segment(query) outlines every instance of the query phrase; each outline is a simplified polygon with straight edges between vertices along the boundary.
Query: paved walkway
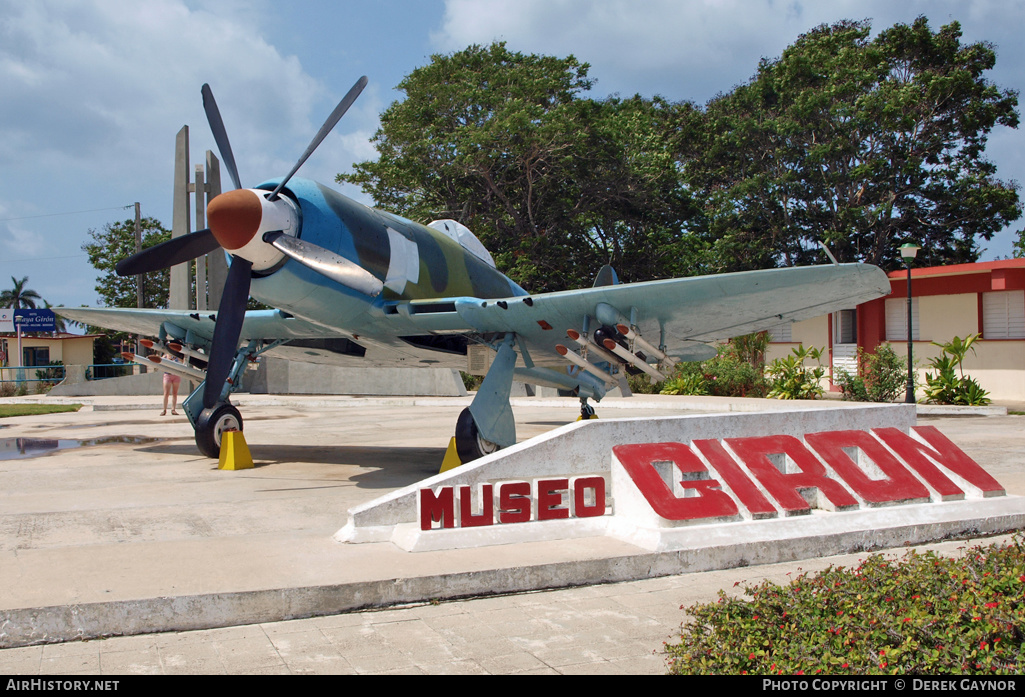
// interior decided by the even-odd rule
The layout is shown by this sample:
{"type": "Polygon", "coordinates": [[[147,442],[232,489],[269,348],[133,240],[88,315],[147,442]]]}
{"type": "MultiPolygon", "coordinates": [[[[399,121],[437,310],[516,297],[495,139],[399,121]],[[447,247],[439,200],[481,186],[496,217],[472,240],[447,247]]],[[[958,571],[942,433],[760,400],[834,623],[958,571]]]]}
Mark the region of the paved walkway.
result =
{"type": "MultiPolygon", "coordinates": [[[[735,570],[717,571],[614,584],[419,605],[375,611],[199,631],[141,635],[0,650],[0,675],[256,674],[599,674],[654,675],[666,673],[662,644],[678,640],[680,624],[686,620],[685,606],[714,601],[720,588],[736,594],[743,590],[733,585],[739,581],[753,585],[766,579],[783,585],[803,572],[812,573],[830,566],[853,566],[867,555],[857,554],[735,570]]],[[[956,555],[970,543],[948,542],[916,548],[956,555]]],[[[901,550],[887,552],[891,557],[905,554],[901,550]]],[[[977,543],[1006,541],[1006,536],[977,543]]]]}
{"type": "MultiPolygon", "coordinates": [[[[429,473],[440,458],[459,404],[438,407],[360,404],[356,409],[296,401],[243,408],[251,447],[260,467],[247,473],[220,473],[194,454],[187,422],[158,417],[159,408],[17,418],[0,422],[0,439],[21,438],[98,440],[116,434],[155,438],[156,442],[90,444],[34,459],[0,460],[0,608],[93,602],[107,594],[144,598],[160,583],[191,591],[202,585],[271,587],[278,573],[301,577],[309,571],[293,559],[253,558],[239,575],[229,547],[253,545],[276,536],[306,539],[328,536],[342,524],[347,507],[429,473]],[[103,564],[83,574],[90,559],[110,554],[119,564],[103,564]],[[175,567],[181,571],[153,574],[151,569],[175,567]],[[208,558],[195,556],[215,542],[208,558]],[[64,558],[68,568],[52,566],[64,558]]],[[[663,641],[671,641],[685,615],[681,606],[714,600],[720,588],[735,592],[735,581],[786,580],[803,571],[856,563],[865,554],[743,569],[690,574],[622,583],[409,606],[281,622],[0,649],[0,673],[26,675],[330,673],[516,674],[521,673],[657,674],[664,672],[663,641]]],[[[1025,494],[1025,420],[1016,416],[928,418],[1015,494],[1025,494]]],[[[522,437],[553,428],[576,416],[570,407],[515,407],[522,437]]],[[[543,552],[571,556],[585,549],[574,542],[543,552]]],[[[949,542],[931,547],[953,554],[965,543],[949,542]]],[[[512,552],[503,548],[485,554],[502,556],[512,552]]],[[[351,567],[331,573],[360,573],[351,567]]]]}

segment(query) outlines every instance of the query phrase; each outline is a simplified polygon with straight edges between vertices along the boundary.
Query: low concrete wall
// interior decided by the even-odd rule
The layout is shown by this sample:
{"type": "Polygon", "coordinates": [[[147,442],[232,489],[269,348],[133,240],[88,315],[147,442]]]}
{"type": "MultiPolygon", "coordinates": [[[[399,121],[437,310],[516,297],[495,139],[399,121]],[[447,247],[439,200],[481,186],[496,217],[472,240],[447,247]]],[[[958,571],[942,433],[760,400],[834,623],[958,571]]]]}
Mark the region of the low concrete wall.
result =
{"type": "MultiPolygon", "coordinates": [[[[52,396],[118,396],[161,395],[163,391],[162,382],[162,372],[152,371],[147,373],[106,379],[85,381],[85,366],[67,366],[65,380],[52,388],[48,394],[52,396]]],[[[183,384],[179,391],[180,399],[187,395],[187,384],[183,384]]]]}
{"type": "MultiPolygon", "coordinates": [[[[467,394],[458,371],[450,369],[388,368],[344,368],[287,361],[279,359],[265,359],[260,362],[258,370],[245,372],[242,391],[257,394],[316,394],[430,396],[463,396],[467,394]]],[[[152,370],[146,374],[87,381],[85,377],[86,366],[66,366],[66,379],[50,390],[52,396],[133,396],[162,393],[162,371],[152,370]]],[[[179,398],[184,399],[195,387],[186,380],[179,389],[179,398]]]]}
{"type": "Polygon", "coordinates": [[[243,382],[244,390],[254,394],[331,394],[463,396],[467,394],[458,371],[450,369],[410,368],[346,368],[290,361],[272,358],[265,358],[260,361],[257,371],[247,371],[243,382]]]}

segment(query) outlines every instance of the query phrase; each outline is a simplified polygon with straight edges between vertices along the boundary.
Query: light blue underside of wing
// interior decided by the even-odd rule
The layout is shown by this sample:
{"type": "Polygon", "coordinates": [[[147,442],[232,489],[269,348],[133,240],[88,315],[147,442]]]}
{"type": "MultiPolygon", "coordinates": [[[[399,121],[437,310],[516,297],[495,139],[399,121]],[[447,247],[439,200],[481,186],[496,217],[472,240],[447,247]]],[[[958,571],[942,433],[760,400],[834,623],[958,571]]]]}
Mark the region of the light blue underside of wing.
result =
{"type": "MultiPolygon", "coordinates": [[[[652,344],[665,344],[668,353],[686,359],[701,356],[712,342],[764,329],[785,321],[798,321],[849,308],[890,293],[889,280],[881,269],[861,263],[766,270],[609,286],[512,298],[503,301],[462,298],[439,299],[432,304],[450,303],[455,311],[420,314],[401,313],[378,319],[374,325],[361,327],[357,342],[368,347],[365,363],[385,365],[461,367],[466,357],[414,349],[396,337],[419,333],[514,334],[538,365],[564,365],[554,346],[567,343],[566,330],[582,330],[586,316],[592,332],[598,325],[598,304],[610,306],[628,324],[632,319],[641,334],[652,344]]],[[[145,336],[157,336],[166,321],[204,338],[212,337],[215,312],[100,308],[60,308],[55,311],[68,319],[145,336]]],[[[243,339],[275,340],[353,337],[354,328],[323,326],[276,310],[247,312],[241,335],[243,339]]],[[[360,358],[345,357],[340,364],[360,364],[360,358]]],[[[293,353],[289,358],[302,360],[302,354],[293,353]]]]}

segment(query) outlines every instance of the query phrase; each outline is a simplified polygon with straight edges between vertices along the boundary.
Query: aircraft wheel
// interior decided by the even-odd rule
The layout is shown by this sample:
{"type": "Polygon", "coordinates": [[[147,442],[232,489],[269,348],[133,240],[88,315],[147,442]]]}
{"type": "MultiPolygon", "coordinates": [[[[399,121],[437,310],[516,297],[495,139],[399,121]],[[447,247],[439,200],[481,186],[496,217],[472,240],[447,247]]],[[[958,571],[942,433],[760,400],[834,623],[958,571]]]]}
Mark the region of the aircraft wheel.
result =
{"type": "Polygon", "coordinates": [[[468,407],[459,414],[456,426],[455,435],[457,452],[462,463],[466,463],[498,450],[499,446],[495,443],[483,439],[480,435],[468,407]]]}
{"type": "Polygon", "coordinates": [[[200,451],[208,457],[219,458],[222,433],[227,430],[243,430],[243,420],[238,410],[230,404],[222,403],[211,408],[203,410],[196,422],[195,437],[196,443],[200,451]]]}

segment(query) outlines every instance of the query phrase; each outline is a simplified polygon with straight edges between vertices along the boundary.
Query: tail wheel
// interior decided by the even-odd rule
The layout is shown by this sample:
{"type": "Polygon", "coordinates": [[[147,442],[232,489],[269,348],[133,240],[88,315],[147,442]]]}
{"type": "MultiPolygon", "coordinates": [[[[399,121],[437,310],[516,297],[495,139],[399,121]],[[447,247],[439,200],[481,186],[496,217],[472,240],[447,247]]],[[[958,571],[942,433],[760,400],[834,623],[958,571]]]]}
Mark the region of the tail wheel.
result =
{"type": "Polygon", "coordinates": [[[460,460],[466,463],[497,451],[501,447],[497,444],[486,440],[481,437],[468,407],[460,413],[457,421],[455,433],[456,447],[460,460]]]}
{"type": "Polygon", "coordinates": [[[201,452],[207,457],[218,458],[220,453],[222,432],[232,430],[243,431],[243,420],[238,410],[230,404],[222,403],[211,408],[203,410],[196,422],[195,435],[196,444],[201,452]]]}

